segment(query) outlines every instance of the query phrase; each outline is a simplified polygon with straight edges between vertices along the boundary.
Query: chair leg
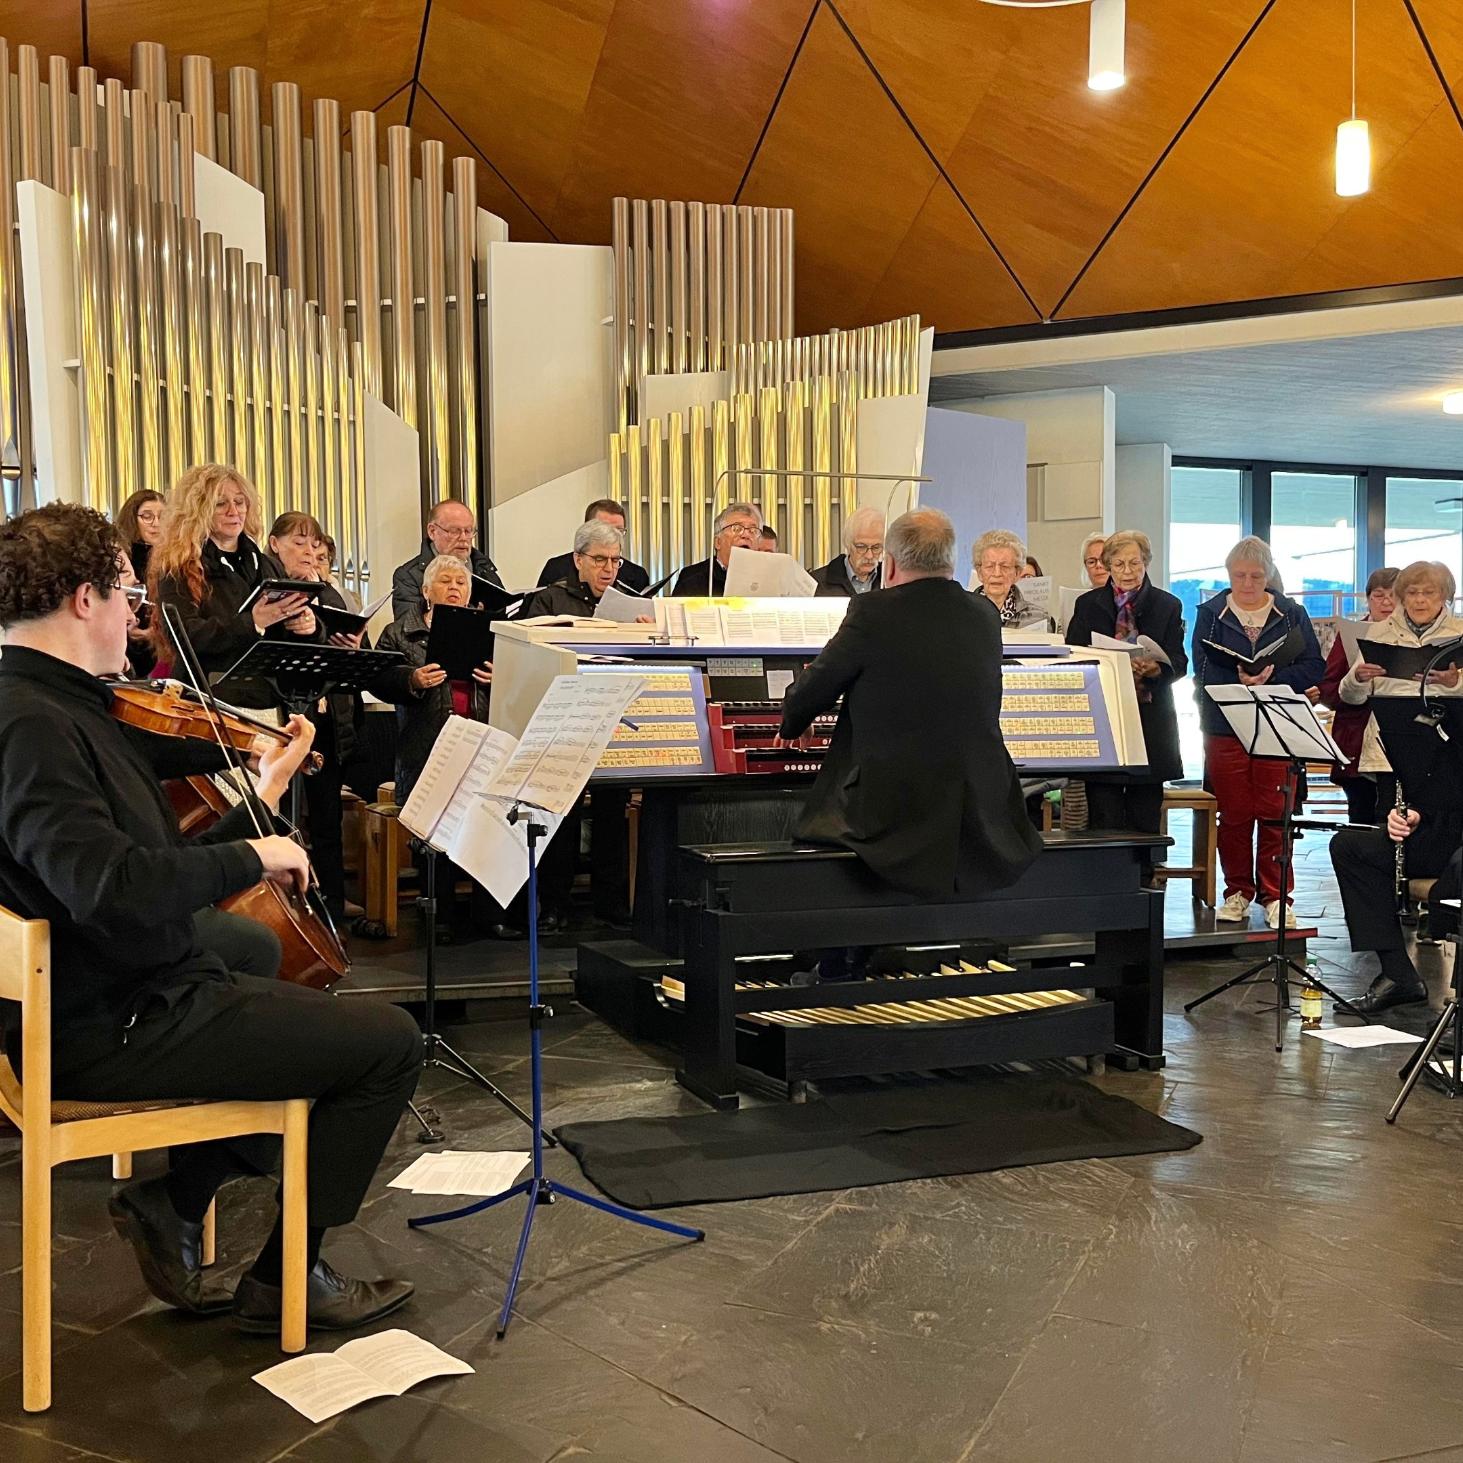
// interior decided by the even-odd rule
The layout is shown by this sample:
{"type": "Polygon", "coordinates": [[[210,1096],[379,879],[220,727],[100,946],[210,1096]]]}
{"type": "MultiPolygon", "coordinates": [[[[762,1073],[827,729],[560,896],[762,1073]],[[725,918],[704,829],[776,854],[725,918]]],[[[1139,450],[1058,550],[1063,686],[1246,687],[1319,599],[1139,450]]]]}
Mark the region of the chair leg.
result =
{"type": "Polygon", "coordinates": [[[201,1248],[201,1262],[204,1267],[210,1267],[215,1263],[216,1253],[216,1199],[210,1203],[204,1218],[201,1248]]]}
{"type": "Polygon", "coordinates": [[[112,1177],[114,1181],[119,1181],[131,1179],[133,1174],[133,1154],[128,1152],[114,1154],[112,1158],[112,1177]]]}
{"type": "Polygon", "coordinates": [[[23,1409],[29,1413],[48,1410],[52,1400],[52,1174],[48,1154],[40,1144],[22,1139],[22,1332],[23,1409]]]}
{"type": "Polygon", "coordinates": [[[306,1297],[307,1183],[308,1101],[292,1100],[286,1104],[283,1141],[282,1179],[283,1248],[281,1350],[292,1353],[305,1350],[307,1330],[306,1297]]]}

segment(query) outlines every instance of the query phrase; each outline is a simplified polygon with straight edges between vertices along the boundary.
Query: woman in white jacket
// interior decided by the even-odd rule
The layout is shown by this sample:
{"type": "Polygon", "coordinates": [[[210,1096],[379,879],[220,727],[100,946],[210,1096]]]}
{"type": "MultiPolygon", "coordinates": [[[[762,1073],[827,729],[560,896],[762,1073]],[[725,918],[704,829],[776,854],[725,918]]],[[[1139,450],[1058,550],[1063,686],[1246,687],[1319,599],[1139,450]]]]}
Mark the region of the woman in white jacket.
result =
{"type": "MultiPolygon", "coordinates": [[[[1388,618],[1372,626],[1359,645],[1363,658],[1351,667],[1338,686],[1339,697],[1349,705],[1363,705],[1374,696],[1417,697],[1421,691],[1417,680],[1388,677],[1383,667],[1364,658],[1368,641],[1415,647],[1441,644],[1463,635],[1463,620],[1453,614],[1451,606],[1457,587],[1452,573],[1444,564],[1431,561],[1417,561],[1403,569],[1394,583],[1396,608],[1388,618]]],[[[1375,716],[1367,725],[1358,765],[1358,772],[1386,775],[1392,771],[1382,746],[1375,716]]],[[[1431,690],[1442,695],[1463,695],[1463,678],[1456,667],[1431,673],[1431,690]]],[[[1390,789],[1379,789],[1378,813],[1391,806],[1390,789]]]]}

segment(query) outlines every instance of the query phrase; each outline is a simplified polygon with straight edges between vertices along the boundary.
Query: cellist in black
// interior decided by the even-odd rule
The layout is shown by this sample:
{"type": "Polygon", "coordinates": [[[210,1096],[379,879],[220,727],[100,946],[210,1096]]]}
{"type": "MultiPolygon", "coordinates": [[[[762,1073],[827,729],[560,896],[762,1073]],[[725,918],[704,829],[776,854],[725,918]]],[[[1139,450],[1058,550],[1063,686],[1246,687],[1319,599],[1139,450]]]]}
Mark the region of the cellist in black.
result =
{"type": "MultiPolygon", "coordinates": [[[[264,878],[302,882],[309,866],[297,843],[275,836],[223,839],[184,843],[151,762],[108,709],[112,693],[98,677],[117,673],[125,663],[131,607],[118,581],[116,532],[99,513],[56,503],[0,525],[0,833],[0,905],[51,924],[55,1090],[67,1099],[312,1097],[308,1190],[310,1229],[309,1322],[317,1328],[347,1329],[394,1310],[412,1294],[408,1281],[344,1278],[318,1257],[324,1229],[352,1221],[421,1069],[421,1037],[409,1015],[387,1004],[338,1002],[318,992],[232,973],[198,942],[193,913],[264,878]]],[[[231,1176],[272,1171],[277,1145],[263,1139],[192,1145],[174,1150],[168,1175],[122,1188],[112,1199],[113,1222],[134,1247],[148,1285],[164,1302],[195,1313],[225,1309],[230,1298],[203,1287],[200,1263],[201,1222],[216,1189],[231,1176]]],[[[240,1328],[263,1333],[277,1328],[281,1305],[281,1230],[277,1224],[231,1301],[240,1328]]],[[[19,1031],[6,1029],[7,1052],[17,1062],[19,1031]]]]}

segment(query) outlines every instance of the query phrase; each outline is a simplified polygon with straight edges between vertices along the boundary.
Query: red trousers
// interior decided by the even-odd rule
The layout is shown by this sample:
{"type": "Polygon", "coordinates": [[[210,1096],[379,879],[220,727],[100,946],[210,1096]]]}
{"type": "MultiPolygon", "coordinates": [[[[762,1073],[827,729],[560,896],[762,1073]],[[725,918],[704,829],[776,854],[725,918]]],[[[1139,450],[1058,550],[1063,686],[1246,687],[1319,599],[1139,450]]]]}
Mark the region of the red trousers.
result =
{"type": "Polygon", "coordinates": [[[1213,734],[1205,736],[1205,765],[1207,781],[1218,802],[1218,852],[1224,876],[1224,897],[1237,892],[1267,904],[1280,898],[1279,858],[1283,847],[1280,827],[1260,825],[1256,856],[1256,823],[1263,819],[1280,819],[1283,813],[1285,783],[1290,771],[1287,763],[1275,760],[1251,758],[1237,738],[1213,734]]]}

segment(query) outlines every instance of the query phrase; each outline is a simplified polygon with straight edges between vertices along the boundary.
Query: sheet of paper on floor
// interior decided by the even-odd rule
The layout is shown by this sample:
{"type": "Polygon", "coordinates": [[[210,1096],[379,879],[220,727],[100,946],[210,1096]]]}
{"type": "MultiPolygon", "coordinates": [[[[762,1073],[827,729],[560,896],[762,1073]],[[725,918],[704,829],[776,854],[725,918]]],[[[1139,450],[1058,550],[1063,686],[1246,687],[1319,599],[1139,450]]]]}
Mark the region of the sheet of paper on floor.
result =
{"type": "Polygon", "coordinates": [[[527,1165],[530,1155],[524,1152],[480,1152],[445,1150],[421,1155],[387,1185],[420,1194],[463,1195],[478,1197],[491,1197],[507,1190],[527,1165]]]}
{"type": "Polygon", "coordinates": [[[1346,1048],[1359,1049],[1391,1044],[1417,1045],[1422,1043],[1423,1038],[1392,1028],[1380,1025],[1368,1025],[1359,1027],[1316,1029],[1307,1030],[1302,1033],[1346,1048]]]}
{"type": "Polygon", "coordinates": [[[399,1396],[420,1382],[436,1376],[471,1374],[474,1368],[406,1330],[394,1329],[348,1342],[333,1353],[313,1353],[296,1357],[254,1375],[255,1381],[316,1424],[365,1401],[388,1396],[399,1396]]]}

